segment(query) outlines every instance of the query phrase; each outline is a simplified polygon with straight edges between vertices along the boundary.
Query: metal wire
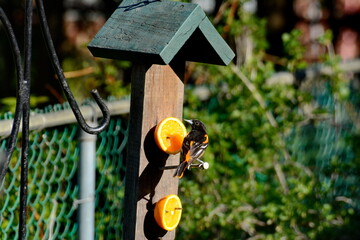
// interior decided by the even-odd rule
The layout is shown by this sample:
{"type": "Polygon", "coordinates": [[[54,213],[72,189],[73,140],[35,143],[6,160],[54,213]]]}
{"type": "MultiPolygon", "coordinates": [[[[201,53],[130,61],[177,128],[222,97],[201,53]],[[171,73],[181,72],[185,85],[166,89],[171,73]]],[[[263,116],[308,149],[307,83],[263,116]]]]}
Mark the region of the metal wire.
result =
{"type": "Polygon", "coordinates": [[[17,101],[16,104],[15,114],[10,135],[7,146],[5,150],[5,154],[2,154],[3,159],[0,159],[0,186],[7,171],[10,160],[15,146],[16,140],[19,130],[22,114],[22,96],[21,92],[23,91],[23,69],[21,61],[21,56],[17,41],[16,40],[14,32],[10,23],[5,13],[0,6],[0,21],[2,22],[9,40],[10,45],[13,55],[16,69],[18,90],[16,94],[17,101]]]}
{"type": "Polygon", "coordinates": [[[30,96],[31,74],[31,61],[32,39],[32,14],[33,10],[32,5],[32,0],[26,0],[25,5],[25,22],[24,45],[24,67],[23,90],[21,93],[21,97],[23,106],[22,110],[23,114],[23,131],[22,146],[21,169],[21,183],[20,192],[19,235],[20,240],[26,240],[26,230],[27,208],[28,181],[28,169],[29,147],[29,126],[30,104],[30,96]]]}
{"type": "Polygon", "coordinates": [[[19,239],[26,239],[27,194],[28,184],[28,162],[29,140],[28,138],[29,134],[30,88],[31,78],[31,47],[32,43],[31,39],[32,33],[32,0],[26,0],[25,5],[25,20],[24,47],[25,51],[24,56],[25,59],[24,64],[24,70],[22,69],[20,52],[16,40],[15,36],[10,23],[5,13],[1,7],[0,10],[0,17],[8,36],[13,53],[17,72],[18,84],[17,99],[15,117],[11,134],[6,151],[5,159],[1,159],[1,168],[0,181],[1,183],[7,171],[9,162],[11,158],[20,126],[21,114],[23,118],[23,136],[22,147],[21,170],[20,204],[19,223],[19,239]]]}

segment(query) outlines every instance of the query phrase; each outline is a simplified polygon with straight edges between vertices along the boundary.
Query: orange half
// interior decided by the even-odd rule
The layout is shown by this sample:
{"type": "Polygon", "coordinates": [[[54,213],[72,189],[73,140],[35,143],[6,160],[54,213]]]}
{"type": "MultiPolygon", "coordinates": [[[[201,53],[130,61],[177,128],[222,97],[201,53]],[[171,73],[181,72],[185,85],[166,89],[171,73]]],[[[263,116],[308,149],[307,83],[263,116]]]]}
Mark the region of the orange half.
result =
{"type": "Polygon", "coordinates": [[[173,194],[171,194],[161,199],[156,203],[154,211],[154,217],[158,225],[162,228],[168,231],[171,231],[175,229],[178,225],[180,221],[182,212],[182,206],[181,201],[177,195],[173,194]]]}
{"type": "Polygon", "coordinates": [[[183,139],[187,134],[186,128],[182,122],[178,118],[172,117],[168,117],[163,120],[156,126],[154,135],[156,143],[161,150],[169,154],[175,154],[181,151],[183,139]]]}

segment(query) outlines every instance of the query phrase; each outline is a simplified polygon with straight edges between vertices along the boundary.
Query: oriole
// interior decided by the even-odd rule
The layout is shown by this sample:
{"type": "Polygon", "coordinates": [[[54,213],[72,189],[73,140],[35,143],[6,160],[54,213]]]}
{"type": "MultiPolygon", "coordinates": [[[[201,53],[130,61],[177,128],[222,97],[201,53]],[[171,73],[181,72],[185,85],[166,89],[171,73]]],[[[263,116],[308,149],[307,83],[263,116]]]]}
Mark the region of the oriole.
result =
{"type": "Polygon", "coordinates": [[[204,163],[198,158],[202,157],[208,145],[208,137],[205,125],[199,120],[194,119],[192,120],[184,120],[189,123],[190,123],[192,128],[191,130],[184,139],[182,144],[181,157],[181,162],[174,173],[174,177],[182,178],[183,175],[186,169],[189,169],[192,163],[196,160],[202,163],[204,163]]]}

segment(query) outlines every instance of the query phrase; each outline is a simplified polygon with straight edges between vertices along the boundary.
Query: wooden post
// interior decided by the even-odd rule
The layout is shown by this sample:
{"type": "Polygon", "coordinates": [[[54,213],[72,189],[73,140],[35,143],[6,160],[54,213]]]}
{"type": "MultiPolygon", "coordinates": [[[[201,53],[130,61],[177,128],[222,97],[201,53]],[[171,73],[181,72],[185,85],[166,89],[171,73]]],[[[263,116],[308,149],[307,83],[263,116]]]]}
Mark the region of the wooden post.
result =
{"type": "Polygon", "coordinates": [[[186,61],[193,61],[223,65],[228,65],[235,55],[213,26],[199,5],[174,1],[156,1],[124,0],[114,12],[87,47],[95,55],[93,56],[129,60],[135,63],[132,74],[132,85],[130,115],[130,124],[128,144],[128,154],[126,162],[126,170],[123,229],[123,239],[127,240],[158,239],[175,239],[175,231],[167,232],[159,227],[155,222],[153,215],[153,205],[164,196],[177,193],[178,180],[172,177],[173,171],[169,170],[161,171],[160,168],[166,165],[175,165],[179,163],[179,156],[170,156],[159,150],[154,141],[154,128],[162,120],[167,117],[175,117],[182,118],[182,114],[184,87],[182,82],[186,61]]]}
{"type": "Polygon", "coordinates": [[[154,141],[154,130],[157,124],[166,117],[177,117],[182,119],[183,101],[184,93],[183,76],[183,72],[185,68],[185,62],[175,65],[148,65],[142,64],[133,66],[132,79],[131,101],[130,116],[130,126],[129,133],[126,178],[124,219],[123,224],[123,240],[144,239],[175,239],[175,231],[168,232],[160,228],[156,223],[153,216],[153,205],[160,199],[169,194],[177,194],[178,190],[178,179],[172,177],[173,171],[167,170],[160,170],[160,168],[166,165],[174,165],[179,164],[179,155],[169,155],[159,150],[154,141]]]}

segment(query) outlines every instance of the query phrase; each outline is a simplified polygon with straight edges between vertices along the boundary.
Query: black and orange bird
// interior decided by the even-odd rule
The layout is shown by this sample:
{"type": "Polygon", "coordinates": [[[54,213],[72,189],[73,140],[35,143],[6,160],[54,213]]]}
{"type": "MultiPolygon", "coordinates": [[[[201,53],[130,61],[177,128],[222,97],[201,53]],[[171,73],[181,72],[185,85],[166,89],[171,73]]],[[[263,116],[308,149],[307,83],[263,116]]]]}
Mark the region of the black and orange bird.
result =
{"type": "Polygon", "coordinates": [[[208,145],[208,137],[205,125],[199,120],[194,119],[192,120],[184,120],[189,123],[190,123],[192,128],[183,141],[181,153],[181,162],[174,173],[174,177],[182,178],[183,175],[186,169],[189,169],[194,161],[196,160],[203,164],[205,163],[198,158],[202,157],[208,145]]]}

